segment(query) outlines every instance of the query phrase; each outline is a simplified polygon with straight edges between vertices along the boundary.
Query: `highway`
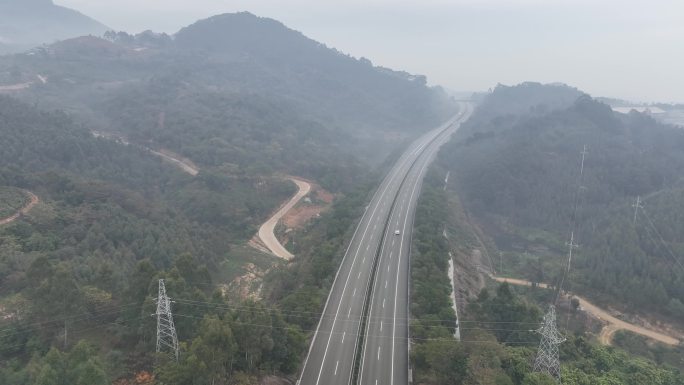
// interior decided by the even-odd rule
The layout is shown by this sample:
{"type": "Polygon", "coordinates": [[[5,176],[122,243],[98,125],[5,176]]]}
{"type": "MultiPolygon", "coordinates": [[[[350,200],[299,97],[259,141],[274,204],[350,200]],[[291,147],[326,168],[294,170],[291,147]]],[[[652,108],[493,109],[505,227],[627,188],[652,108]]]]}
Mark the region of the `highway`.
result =
{"type": "Polygon", "coordinates": [[[320,320],[310,346],[298,383],[302,385],[347,385],[351,383],[361,329],[364,306],[368,305],[369,313],[361,359],[359,384],[408,384],[408,287],[409,257],[413,218],[422,180],[427,167],[439,148],[470,114],[472,107],[468,103],[463,103],[459,114],[443,125],[423,135],[412,143],[401,156],[377,189],[358,224],[338,270],[320,320]],[[370,303],[366,303],[370,289],[370,303]],[[376,279],[372,280],[374,270],[376,279]]]}

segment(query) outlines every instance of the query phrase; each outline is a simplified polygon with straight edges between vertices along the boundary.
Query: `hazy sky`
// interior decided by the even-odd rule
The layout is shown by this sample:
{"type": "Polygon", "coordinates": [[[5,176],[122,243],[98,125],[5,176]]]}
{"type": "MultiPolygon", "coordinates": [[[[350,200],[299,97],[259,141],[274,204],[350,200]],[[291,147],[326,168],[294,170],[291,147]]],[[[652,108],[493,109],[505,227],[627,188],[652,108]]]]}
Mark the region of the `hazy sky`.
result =
{"type": "Polygon", "coordinates": [[[456,90],[485,90],[499,83],[514,84],[524,81],[561,82],[575,86],[595,96],[618,97],[642,101],[684,101],[684,0],[621,1],[615,0],[273,0],[55,0],[55,3],[76,9],[115,29],[137,32],[147,29],[172,33],[198,19],[225,12],[249,11],[258,15],[274,18],[314,39],[357,57],[365,56],[376,64],[427,75],[430,82],[456,90]]]}

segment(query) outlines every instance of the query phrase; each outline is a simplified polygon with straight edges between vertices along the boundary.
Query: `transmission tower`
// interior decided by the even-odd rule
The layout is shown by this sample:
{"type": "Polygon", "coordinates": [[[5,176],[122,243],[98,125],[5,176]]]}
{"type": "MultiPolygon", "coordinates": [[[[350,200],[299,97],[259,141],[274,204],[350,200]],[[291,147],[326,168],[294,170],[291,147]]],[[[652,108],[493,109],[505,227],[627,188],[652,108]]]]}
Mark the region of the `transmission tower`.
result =
{"type": "Polygon", "coordinates": [[[561,380],[559,353],[559,345],[566,340],[560,333],[557,328],[556,319],[555,306],[550,304],[549,310],[544,317],[543,323],[540,329],[537,330],[542,336],[533,370],[536,372],[546,373],[552,377],[560,384],[561,380]]]}
{"type": "Polygon", "coordinates": [[[164,352],[170,354],[177,362],[179,356],[178,341],[171,310],[171,302],[168,296],[167,296],[163,279],[159,279],[159,290],[157,300],[157,308],[156,312],[157,320],[157,337],[156,352],[160,353],[164,352]]]}

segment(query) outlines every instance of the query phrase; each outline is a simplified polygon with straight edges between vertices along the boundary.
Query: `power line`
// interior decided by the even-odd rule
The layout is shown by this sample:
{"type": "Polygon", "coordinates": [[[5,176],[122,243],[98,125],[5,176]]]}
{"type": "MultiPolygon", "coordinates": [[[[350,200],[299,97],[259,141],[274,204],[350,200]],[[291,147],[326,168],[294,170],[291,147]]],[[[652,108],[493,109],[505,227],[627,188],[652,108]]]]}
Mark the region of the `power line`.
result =
{"type": "MultiPolygon", "coordinates": [[[[0,329],[0,338],[4,338],[17,336],[49,328],[52,323],[60,323],[68,319],[71,323],[84,322],[90,322],[101,319],[105,317],[114,316],[127,310],[134,305],[140,304],[140,302],[134,302],[121,305],[107,305],[96,309],[95,311],[47,321],[38,322],[22,325],[17,325],[16,328],[11,328],[0,329]]],[[[304,318],[317,319],[321,317],[322,313],[318,312],[286,310],[253,306],[219,304],[212,302],[178,299],[174,299],[172,303],[178,303],[182,305],[203,307],[240,312],[262,311],[264,312],[277,311],[285,316],[295,318],[304,318]]],[[[458,320],[459,324],[473,325],[477,324],[486,326],[491,325],[539,325],[540,322],[496,321],[458,320]]],[[[435,323],[434,327],[449,327],[441,324],[446,323],[455,322],[455,319],[416,318],[397,318],[398,320],[403,321],[409,320],[423,323],[422,327],[432,327],[432,325],[425,325],[425,323],[435,323]]],[[[369,322],[382,322],[382,320],[390,320],[395,319],[392,317],[371,317],[369,322]]],[[[491,330],[486,327],[478,329],[485,330],[491,330]]]]}
{"type": "MultiPolygon", "coordinates": [[[[108,326],[116,325],[128,327],[132,325],[125,326],[125,322],[146,318],[149,316],[143,316],[127,320],[117,321],[109,323],[102,324],[95,326],[79,329],[73,330],[69,333],[75,334],[79,334],[88,331],[97,329],[108,326]]],[[[8,350],[12,348],[24,346],[27,343],[23,342],[18,344],[6,346],[2,346],[0,349],[4,350],[8,350]]]]}
{"type": "Polygon", "coordinates": [[[113,310],[103,311],[90,315],[86,316],[66,317],[66,318],[49,321],[41,322],[25,325],[18,325],[18,328],[23,330],[16,330],[12,328],[7,328],[0,331],[0,338],[1,338],[30,333],[34,331],[48,328],[48,325],[59,322],[63,322],[70,320],[74,323],[81,321],[89,321],[95,319],[120,313],[124,311],[123,306],[120,306],[118,310],[113,310]]]}
{"type": "Polygon", "coordinates": [[[581,204],[583,185],[582,185],[584,177],[584,167],[586,156],[588,153],[586,143],[581,152],[580,174],[578,175],[576,184],[577,186],[575,193],[571,218],[569,229],[570,237],[569,241],[565,244],[568,246],[567,263],[566,267],[561,278],[561,282],[558,286],[558,293],[554,303],[558,303],[562,292],[565,280],[570,271],[572,259],[573,250],[579,247],[579,246],[576,242],[575,234],[576,235],[578,226],[577,215],[581,204]]]}
{"type": "MultiPolygon", "coordinates": [[[[277,309],[273,309],[243,306],[220,304],[202,301],[195,301],[180,299],[174,299],[174,303],[182,305],[197,306],[226,310],[231,310],[239,312],[244,311],[260,311],[267,312],[275,310],[285,316],[295,318],[301,318],[318,319],[322,317],[329,319],[335,318],[331,316],[326,316],[322,313],[318,312],[298,311],[288,311],[277,309]]],[[[382,320],[391,320],[431,322],[452,322],[456,319],[444,319],[422,318],[387,317],[377,316],[371,317],[354,315],[357,317],[371,321],[382,320]]],[[[458,322],[465,323],[473,323],[516,324],[539,325],[539,322],[494,321],[484,321],[464,320],[458,322]]],[[[338,317],[338,319],[345,319],[348,317],[338,317]]],[[[496,306],[492,304],[491,306],[496,306]]]]}
{"type": "Polygon", "coordinates": [[[642,212],[648,223],[660,240],[663,246],[666,250],[669,255],[684,273],[684,266],[678,257],[674,253],[669,246],[662,236],[646,211],[642,206],[641,208],[642,212]]]}
{"type": "MultiPolygon", "coordinates": [[[[316,331],[312,329],[301,329],[297,327],[289,326],[280,326],[259,324],[247,322],[235,321],[230,321],[237,324],[269,329],[276,329],[309,332],[316,331]]],[[[401,340],[405,340],[410,338],[405,336],[401,337],[396,337],[385,335],[364,335],[368,337],[401,340]]],[[[324,334],[344,335],[354,337],[359,335],[355,333],[337,332],[320,330],[317,332],[324,334]]],[[[463,340],[459,342],[469,343],[494,343],[498,344],[502,342],[494,340],[490,341],[484,340],[463,340]]],[[[410,340],[422,340],[426,341],[441,340],[451,340],[445,337],[439,338],[421,338],[411,337],[410,340]]],[[[201,320],[205,318],[191,315],[176,313],[175,316],[184,318],[197,319],[201,320]]],[[[533,341],[507,341],[502,343],[521,344],[537,344],[537,341],[533,341]]],[[[529,332],[535,332],[535,330],[529,329],[500,329],[503,330],[529,332]]],[[[465,330],[485,330],[487,329],[471,328],[465,330]]]]}
{"type": "Polygon", "coordinates": [[[560,370],[559,350],[558,346],[565,340],[558,330],[556,316],[555,306],[560,299],[566,279],[570,272],[573,254],[573,250],[579,247],[576,241],[576,234],[578,226],[577,217],[582,198],[583,183],[584,175],[584,166],[587,153],[587,145],[584,145],[581,154],[580,171],[576,181],[577,187],[575,193],[569,229],[569,240],[566,244],[568,248],[567,259],[567,263],[562,275],[557,294],[555,299],[544,317],[544,321],[542,326],[538,331],[542,336],[539,346],[533,369],[536,372],[547,373],[556,380],[556,382],[561,383],[560,370]]]}

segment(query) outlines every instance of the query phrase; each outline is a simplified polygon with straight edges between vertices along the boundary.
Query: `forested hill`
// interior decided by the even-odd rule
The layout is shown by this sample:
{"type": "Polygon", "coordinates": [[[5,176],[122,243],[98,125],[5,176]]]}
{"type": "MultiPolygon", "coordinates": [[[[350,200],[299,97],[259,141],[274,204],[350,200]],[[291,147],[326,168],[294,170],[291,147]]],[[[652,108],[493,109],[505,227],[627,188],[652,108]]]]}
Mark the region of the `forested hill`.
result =
{"type": "Polygon", "coordinates": [[[274,20],[245,13],[219,15],[196,23],[179,31],[175,36],[176,46],[180,49],[200,55],[197,65],[202,69],[200,73],[211,76],[215,74],[217,79],[229,78],[252,90],[259,90],[274,94],[283,93],[300,102],[314,114],[323,118],[332,118],[343,127],[404,129],[414,130],[432,124],[437,125],[445,115],[450,113],[449,105],[440,91],[426,87],[426,78],[375,66],[367,59],[356,59],[308,38],[299,32],[292,30],[274,20]]]}
{"type": "Polygon", "coordinates": [[[48,112],[0,95],[0,185],[2,216],[15,212],[27,198],[20,189],[35,193],[41,201],[17,220],[0,225],[0,316],[3,332],[0,336],[0,383],[19,385],[73,383],[107,385],[118,379],[149,375],[154,362],[154,326],[151,316],[159,278],[164,278],[175,300],[203,301],[174,305],[174,315],[185,314],[184,318],[176,318],[176,327],[190,362],[198,365],[178,373],[178,365],[170,365],[168,370],[155,366],[155,375],[166,383],[190,383],[167,378],[180,374],[210,382],[206,363],[216,358],[215,352],[205,353],[206,344],[218,338],[212,331],[218,324],[222,331],[220,351],[235,356],[227,376],[252,374],[268,368],[270,372],[294,372],[303,347],[301,332],[287,326],[278,312],[250,302],[248,314],[197,306],[208,301],[217,306],[240,302],[213,290],[225,280],[225,264],[234,264],[234,245],[244,243],[256,229],[295,189],[279,178],[249,174],[237,167],[203,170],[195,177],[188,176],[140,147],[97,137],[63,112],[48,112]],[[67,347],[61,333],[68,326],[67,347]],[[253,340],[269,340],[271,344],[257,343],[253,340]]]}
{"type": "Polygon", "coordinates": [[[0,54],[10,52],[18,52],[44,44],[51,44],[58,40],[92,34],[101,36],[108,28],[102,24],[74,10],[53,4],[52,0],[0,0],[0,54]]]}
{"type": "MultiPolygon", "coordinates": [[[[165,147],[188,157],[202,166],[214,167],[229,163],[263,172],[280,171],[321,179],[358,160],[357,168],[377,164],[409,138],[442,122],[454,113],[454,103],[441,89],[427,87],[426,78],[373,66],[367,59],[356,59],[314,41],[274,20],[262,18],[247,13],[216,16],[196,23],[171,36],[146,32],[134,36],[123,33],[106,33],[106,39],[86,37],[64,41],[32,54],[0,57],[0,84],[33,82],[32,86],[14,95],[32,102],[38,100],[43,107],[69,110],[94,129],[117,132],[149,147],[165,147]],[[45,83],[37,81],[39,75],[47,79],[45,83]]],[[[351,170],[334,185],[326,186],[335,189],[349,182],[355,171],[351,170]]]]}
{"type": "MultiPolygon", "coordinates": [[[[40,196],[43,203],[36,211],[47,210],[44,215],[14,226],[23,230],[11,243],[26,237],[39,240],[44,235],[50,239],[48,243],[24,244],[27,252],[46,252],[51,256],[59,256],[62,247],[77,247],[73,252],[61,257],[76,264],[80,258],[119,258],[117,266],[123,274],[140,259],[151,258],[158,269],[168,266],[174,257],[190,251],[201,261],[211,264],[223,259],[231,244],[251,237],[257,226],[294,190],[294,186],[268,176],[250,175],[238,168],[201,171],[195,178],[186,175],[143,148],[96,137],[64,113],[42,111],[7,97],[0,97],[0,186],[12,186],[27,189],[40,196]],[[97,237],[99,241],[82,243],[89,237],[97,237]]],[[[12,258],[12,254],[0,253],[0,277],[22,266],[10,267],[6,258],[12,258]]],[[[2,231],[16,231],[12,226],[2,231]]],[[[23,260],[30,262],[31,258],[28,254],[23,260]]]]}
{"type": "Polygon", "coordinates": [[[679,317],[684,316],[684,273],[669,253],[684,250],[684,222],[678,214],[684,206],[681,178],[684,168],[684,130],[660,124],[646,116],[636,113],[627,115],[615,114],[609,107],[571,88],[524,84],[516,87],[499,87],[486,98],[473,117],[441,153],[440,162],[453,171],[453,184],[468,209],[490,232],[500,249],[510,252],[508,271],[523,274],[535,280],[555,282],[563,259],[578,182],[581,154],[584,144],[588,147],[577,219],[581,247],[574,265],[572,281],[591,296],[614,300],[646,310],[679,317]],[[639,194],[644,200],[645,209],[654,226],[650,226],[643,215],[633,224],[633,202],[639,194]],[[515,112],[498,109],[498,104],[519,106],[515,112]],[[660,241],[656,231],[662,234],[665,242],[660,241]]]}

